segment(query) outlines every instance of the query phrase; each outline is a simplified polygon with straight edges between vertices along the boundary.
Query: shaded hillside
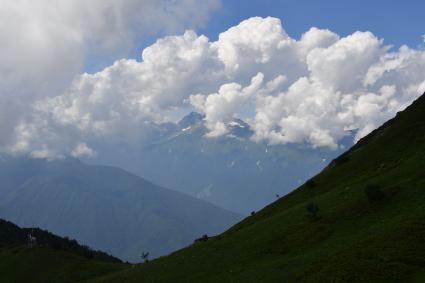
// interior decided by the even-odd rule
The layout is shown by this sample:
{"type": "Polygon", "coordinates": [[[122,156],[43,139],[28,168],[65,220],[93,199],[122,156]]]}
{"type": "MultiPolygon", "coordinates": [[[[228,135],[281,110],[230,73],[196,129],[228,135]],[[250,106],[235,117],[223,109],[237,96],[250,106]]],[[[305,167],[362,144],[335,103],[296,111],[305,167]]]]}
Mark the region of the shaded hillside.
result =
{"type": "Polygon", "coordinates": [[[77,239],[82,244],[105,251],[125,260],[140,261],[141,252],[150,252],[151,258],[168,253],[189,244],[196,238],[204,234],[218,234],[239,220],[239,216],[205,202],[174,191],[162,188],[118,168],[103,166],[90,166],[74,159],[68,159],[51,161],[45,160],[4,156],[0,164],[0,216],[22,226],[38,226],[61,236],[66,236],[77,239]]]}
{"type": "Polygon", "coordinates": [[[59,237],[45,230],[37,228],[21,228],[11,222],[0,219],[0,248],[6,248],[24,246],[29,244],[28,238],[30,234],[34,239],[33,246],[48,247],[52,249],[70,252],[79,256],[86,257],[84,258],[108,262],[121,262],[121,260],[101,251],[94,250],[87,246],[82,246],[75,240],[59,237]]]}
{"type": "Polygon", "coordinates": [[[118,259],[99,251],[94,251],[87,247],[79,245],[76,241],[62,238],[40,229],[23,229],[9,222],[0,219],[0,282],[74,282],[94,277],[98,275],[109,273],[131,267],[128,265],[122,264],[118,259]],[[27,243],[29,233],[36,238],[33,247],[30,248],[27,243]]]}
{"type": "Polygon", "coordinates": [[[422,96],[403,112],[363,139],[349,151],[336,159],[321,173],[293,192],[239,223],[220,236],[199,241],[189,247],[134,269],[103,277],[92,282],[425,282],[425,96],[422,96]]]}

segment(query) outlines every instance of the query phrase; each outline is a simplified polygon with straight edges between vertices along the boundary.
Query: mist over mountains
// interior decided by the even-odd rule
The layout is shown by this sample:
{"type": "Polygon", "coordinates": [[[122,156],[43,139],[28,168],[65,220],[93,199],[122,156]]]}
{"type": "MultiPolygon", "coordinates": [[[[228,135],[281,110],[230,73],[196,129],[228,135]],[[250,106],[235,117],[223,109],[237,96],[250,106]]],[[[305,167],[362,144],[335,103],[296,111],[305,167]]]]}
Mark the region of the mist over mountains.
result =
{"type": "Polygon", "coordinates": [[[243,214],[248,214],[275,200],[277,196],[283,196],[325,167],[331,159],[337,156],[345,148],[352,144],[353,133],[341,142],[341,146],[337,149],[321,148],[313,148],[309,145],[303,144],[270,145],[264,142],[255,142],[251,140],[253,132],[249,125],[241,119],[234,119],[226,124],[228,133],[223,136],[210,138],[206,136],[209,131],[205,126],[204,115],[192,112],[176,123],[166,123],[158,125],[153,129],[150,140],[138,145],[122,144],[111,144],[102,148],[97,147],[99,154],[95,157],[85,160],[95,164],[107,164],[121,167],[162,186],[171,188],[191,195],[199,199],[206,200],[224,208],[243,214]]]}

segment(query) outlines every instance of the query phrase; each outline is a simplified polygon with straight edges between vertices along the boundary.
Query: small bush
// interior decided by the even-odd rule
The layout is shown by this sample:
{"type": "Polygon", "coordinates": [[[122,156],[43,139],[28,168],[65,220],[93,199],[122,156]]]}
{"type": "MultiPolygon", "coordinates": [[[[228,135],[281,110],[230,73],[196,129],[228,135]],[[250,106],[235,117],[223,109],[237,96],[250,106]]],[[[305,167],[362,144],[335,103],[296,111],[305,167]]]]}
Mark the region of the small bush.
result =
{"type": "Polygon", "coordinates": [[[318,216],[319,208],[317,204],[313,203],[309,203],[306,208],[308,213],[308,217],[313,221],[318,219],[319,218],[318,216]]]}
{"type": "Polygon", "coordinates": [[[256,212],[254,211],[253,211],[249,214],[252,216],[254,216],[256,212]]]}
{"type": "Polygon", "coordinates": [[[385,193],[383,192],[382,191],[380,186],[375,184],[370,184],[365,187],[365,193],[370,203],[371,202],[376,202],[381,200],[385,198],[385,193]]]}

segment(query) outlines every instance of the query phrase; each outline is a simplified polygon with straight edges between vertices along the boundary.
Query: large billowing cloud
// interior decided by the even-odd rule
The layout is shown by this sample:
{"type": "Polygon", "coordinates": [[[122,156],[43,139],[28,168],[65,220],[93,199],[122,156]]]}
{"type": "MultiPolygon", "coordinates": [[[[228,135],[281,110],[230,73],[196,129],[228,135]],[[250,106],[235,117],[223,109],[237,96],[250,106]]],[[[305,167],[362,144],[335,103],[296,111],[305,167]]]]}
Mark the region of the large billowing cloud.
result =
{"type": "Polygon", "coordinates": [[[285,32],[279,19],[255,17],[247,20],[220,34],[217,41],[212,42],[192,31],[186,31],[183,35],[164,37],[144,50],[140,61],[123,59],[95,74],[81,74],[61,95],[39,99],[34,105],[28,118],[20,122],[9,139],[7,150],[17,152],[29,152],[36,156],[56,156],[61,154],[92,155],[96,152],[89,146],[103,140],[110,140],[136,143],[143,138],[147,129],[153,124],[175,119],[176,115],[192,107],[205,114],[205,122],[210,132],[207,136],[213,138],[227,133],[226,122],[238,116],[245,118],[255,131],[253,140],[273,143],[307,143],[314,147],[337,147],[340,140],[354,130],[358,139],[366,134],[409,104],[425,90],[425,51],[404,46],[397,50],[393,50],[369,32],[356,32],[343,38],[330,31],[314,28],[306,32],[299,40],[292,38],[285,32]]]}
{"type": "Polygon", "coordinates": [[[75,76],[80,73],[83,66],[89,64],[87,60],[106,60],[124,54],[134,45],[135,41],[151,35],[181,32],[188,28],[194,28],[204,24],[210,12],[219,5],[219,0],[208,0],[204,1],[190,0],[171,1],[167,0],[59,0],[52,1],[43,0],[0,0],[0,134],[0,145],[2,149],[12,142],[13,132],[25,116],[32,111],[34,101],[64,93],[75,76]]]}
{"type": "Polygon", "coordinates": [[[263,82],[264,75],[262,73],[258,73],[255,77],[252,78],[250,85],[244,88],[240,84],[234,83],[230,83],[222,85],[217,93],[211,94],[206,96],[201,94],[191,96],[190,99],[191,104],[197,109],[205,113],[206,125],[211,131],[206,135],[209,137],[215,137],[223,135],[228,132],[224,123],[224,122],[232,119],[234,114],[239,112],[239,111],[250,98],[262,91],[260,88],[263,82]]]}

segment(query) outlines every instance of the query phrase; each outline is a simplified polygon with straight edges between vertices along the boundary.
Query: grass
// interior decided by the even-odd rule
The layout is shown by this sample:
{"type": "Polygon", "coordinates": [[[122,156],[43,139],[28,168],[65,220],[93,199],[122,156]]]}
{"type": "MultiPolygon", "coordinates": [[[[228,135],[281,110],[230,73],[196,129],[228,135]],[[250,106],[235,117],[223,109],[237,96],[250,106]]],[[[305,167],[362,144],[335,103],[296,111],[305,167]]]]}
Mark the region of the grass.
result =
{"type": "Polygon", "coordinates": [[[130,264],[124,264],[118,259],[100,251],[95,251],[85,246],[80,245],[77,241],[66,238],[59,237],[47,231],[36,228],[21,228],[10,222],[0,219],[0,282],[4,283],[15,282],[38,282],[42,283],[51,282],[77,282],[125,269],[130,268],[130,264]],[[33,242],[33,247],[30,248],[27,243],[29,234],[36,238],[36,242],[33,242]]]}
{"type": "Polygon", "coordinates": [[[4,283],[21,282],[38,282],[42,283],[53,282],[79,282],[91,278],[129,268],[129,265],[121,263],[111,263],[87,259],[69,252],[43,247],[29,248],[21,246],[12,248],[0,249],[0,282],[4,283]]]}

